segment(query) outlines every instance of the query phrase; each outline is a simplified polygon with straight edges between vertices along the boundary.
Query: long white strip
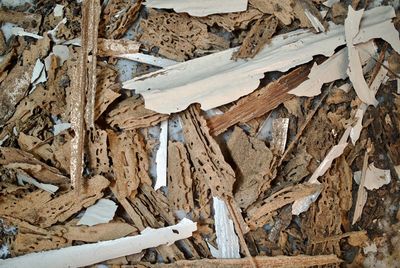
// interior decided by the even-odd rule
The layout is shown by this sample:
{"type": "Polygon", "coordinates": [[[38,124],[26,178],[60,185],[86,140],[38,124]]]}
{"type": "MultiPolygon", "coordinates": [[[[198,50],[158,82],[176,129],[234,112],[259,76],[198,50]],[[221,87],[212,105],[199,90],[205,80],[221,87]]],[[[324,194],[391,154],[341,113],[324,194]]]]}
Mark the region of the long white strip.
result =
{"type": "Polygon", "coordinates": [[[159,148],[156,155],[156,169],[157,175],[156,182],[154,188],[156,190],[162,187],[167,185],[167,162],[168,156],[167,158],[168,150],[168,120],[166,120],[161,122],[160,127],[159,148]]]}
{"type": "MultiPolygon", "coordinates": [[[[266,72],[277,71],[285,72],[289,69],[312,60],[315,55],[331,56],[337,47],[345,44],[344,26],[339,25],[330,25],[330,30],[323,33],[315,34],[309,31],[300,30],[277,36],[260,53],[250,60],[231,60],[232,54],[239,48],[234,48],[174,65],[161,70],[144,75],[123,83],[124,88],[134,90],[145,98],[145,107],[156,112],[168,114],[184,110],[192,103],[200,103],[203,110],[208,110],[233,101],[252,92],[258,87],[260,80],[266,72]]],[[[396,51],[400,52],[400,40],[391,20],[395,15],[394,8],[386,6],[365,11],[358,35],[354,38],[353,43],[357,44],[365,42],[373,38],[382,38],[389,42],[396,51]]]]}
{"type": "Polygon", "coordinates": [[[146,228],[140,235],[90,244],[86,244],[78,246],[74,246],[42,252],[29,254],[18,257],[2,260],[0,260],[0,267],[6,267],[21,268],[30,267],[53,268],[66,268],[81,267],[124,256],[135,254],[140,252],[144,249],[156,247],[160,245],[170,245],[178,240],[190,237],[197,228],[196,224],[190,220],[185,218],[176,225],[157,229],[146,228]]]}
{"type": "Polygon", "coordinates": [[[216,237],[216,241],[218,246],[218,250],[212,247],[210,247],[211,252],[213,257],[220,258],[240,258],[239,250],[240,251],[239,245],[239,241],[234,229],[233,221],[229,217],[229,212],[226,205],[224,201],[216,197],[213,197],[214,217],[215,221],[216,237]]]}
{"type": "Polygon", "coordinates": [[[172,9],[178,13],[185,12],[191,15],[200,17],[205,16],[212,14],[226,13],[237,12],[245,11],[247,8],[248,0],[200,0],[202,1],[196,0],[148,0],[143,4],[149,7],[153,8],[166,9],[172,9]]]}

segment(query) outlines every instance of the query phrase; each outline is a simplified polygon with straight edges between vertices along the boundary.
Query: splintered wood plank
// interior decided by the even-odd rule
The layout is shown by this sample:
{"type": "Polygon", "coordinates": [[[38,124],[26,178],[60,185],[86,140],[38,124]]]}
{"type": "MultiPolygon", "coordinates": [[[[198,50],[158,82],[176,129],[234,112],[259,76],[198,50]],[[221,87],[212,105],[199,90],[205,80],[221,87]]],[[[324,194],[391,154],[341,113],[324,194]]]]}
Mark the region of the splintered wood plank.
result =
{"type": "Polygon", "coordinates": [[[244,123],[252,119],[257,118],[276,108],[278,105],[292,98],[292,95],[288,94],[289,91],[297,86],[307,79],[309,68],[305,67],[300,67],[275,81],[241,99],[226,112],[224,114],[215,116],[208,120],[208,125],[212,135],[217,135],[223,132],[229,127],[238,123],[244,123]]]}
{"type": "Polygon", "coordinates": [[[96,88],[96,71],[97,41],[98,25],[100,13],[100,4],[99,0],[87,0],[83,4],[81,48],[77,63],[74,67],[72,73],[72,77],[71,98],[71,126],[75,133],[75,137],[71,140],[71,161],[70,170],[72,187],[80,189],[82,182],[83,160],[85,137],[85,128],[93,128],[94,126],[94,111],[96,88]],[[85,126],[86,119],[86,127],[85,126]]]}

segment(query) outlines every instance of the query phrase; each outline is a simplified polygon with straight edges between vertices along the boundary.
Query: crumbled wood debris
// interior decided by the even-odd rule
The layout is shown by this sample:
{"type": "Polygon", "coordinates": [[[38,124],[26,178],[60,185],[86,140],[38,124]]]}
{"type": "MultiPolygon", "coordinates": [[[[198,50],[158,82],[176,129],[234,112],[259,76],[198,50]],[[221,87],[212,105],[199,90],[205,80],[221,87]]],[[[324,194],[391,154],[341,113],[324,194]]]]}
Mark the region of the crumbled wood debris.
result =
{"type": "Polygon", "coordinates": [[[351,1],[351,6],[339,1],[303,0],[269,1],[265,0],[205,1],[112,0],[58,1],[6,1],[0,3],[0,151],[0,254],[0,266],[26,266],[45,256],[49,266],[76,266],[102,264],[114,267],[205,267],[248,267],[371,266],[382,263],[389,267],[398,260],[397,230],[399,217],[398,200],[400,156],[400,98],[398,94],[400,42],[394,0],[383,1],[392,6],[379,6],[378,1],[351,1]],[[65,257],[65,252],[78,252],[80,258],[65,257]]]}

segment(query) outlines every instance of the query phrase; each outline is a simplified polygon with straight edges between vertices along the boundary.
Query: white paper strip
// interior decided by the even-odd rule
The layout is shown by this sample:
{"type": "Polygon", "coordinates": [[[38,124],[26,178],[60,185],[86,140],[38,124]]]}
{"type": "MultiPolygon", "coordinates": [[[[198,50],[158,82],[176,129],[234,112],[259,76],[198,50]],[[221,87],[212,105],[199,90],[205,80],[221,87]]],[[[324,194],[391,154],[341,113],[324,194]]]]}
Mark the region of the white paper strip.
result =
{"type": "Polygon", "coordinates": [[[213,257],[220,258],[240,258],[240,254],[239,241],[234,229],[233,221],[229,217],[229,212],[226,205],[224,201],[216,197],[213,197],[213,203],[215,224],[216,236],[216,240],[218,248],[217,250],[211,246],[210,249],[213,257]]]}
{"type": "Polygon", "coordinates": [[[116,211],[118,206],[112,200],[106,199],[100,199],[93,205],[87,208],[84,214],[77,224],[78,225],[85,225],[92,226],[103,223],[107,223],[112,220],[116,211]]]}
{"type": "Polygon", "coordinates": [[[162,187],[167,185],[167,162],[168,156],[167,158],[168,150],[168,120],[166,120],[161,122],[160,127],[159,147],[156,156],[156,165],[157,175],[156,182],[154,188],[156,190],[162,187]]]}
{"type": "MultiPolygon", "coordinates": [[[[234,48],[174,65],[161,70],[144,75],[123,83],[123,88],[135,90],[144,97],[146,108],[161,113],[168,114],[184,110],[192,103],[200,103],[203,110],[208,110],[233,101],[254,91],[259,85],[259,81],[266,72],[277,71],[285,72],[291,68],[310,61],[314,55],[320,55],[331,56],[337,47],[345,44],[344,27],[339,25],[330,25],[330,31],[314,35],[311,31],[300,30],[277,36],[270,41],[272,42],[251,60],[231,60],[233,53],[239,48],[234,48]]],[[[362,43],[374,38],[381,38],[391,42],[392,47],[400,53],[400,39],[390,19],[396,16],[392,7],[382,6],[365,12],[358,35],[353,39],[355,44],[362,43]]]]}
{"type": "Polygon", "coordinates": [[[172,226],[156,229],[146,228],[140,235],[95,243],[69,247],[48,251],[36,253],[32,253],[10,259],[0,260],[0,267],[24,268],[29,267],[54,268],[66,268],[81,267],[124,256],[135,254],[140,252],[144,249],[156,247],[162,245],[170,245],[178,240],[190,237],[197,228],[196,224],[190,220],[185,218],[177,224],[172,226]]]}
{"type": "Polygon", "coordinates": [[[206,16],[212,14],[225,13],[238,12],[245,11],[247,8],[248,0],[200,0],[202,1],[196,0],[148,0],[143,4],[149,7],[153,8],[166,9],[172,9],[178,13],[185,12],[193,16],[206,16]]]}

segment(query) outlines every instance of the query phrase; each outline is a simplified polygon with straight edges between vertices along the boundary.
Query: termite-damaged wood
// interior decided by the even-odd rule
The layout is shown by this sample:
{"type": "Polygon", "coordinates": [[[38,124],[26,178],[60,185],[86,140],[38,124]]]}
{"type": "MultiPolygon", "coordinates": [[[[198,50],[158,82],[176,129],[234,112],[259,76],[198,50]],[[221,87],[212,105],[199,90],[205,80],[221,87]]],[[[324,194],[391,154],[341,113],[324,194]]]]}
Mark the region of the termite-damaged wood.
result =
{"type": "Polygon", "coordinates": [[[248,220],[249,226],[252,228],[262,227],[271,220],[274,212],[280,208],[295,201],[299,199],[310,195],[316,192],[321,190],[320,185],[312,184],[297,184],[299,185],[291,186],[287,187],[275,193],[268,197],[264,200],[258,202],[253,205],[247,210],[248,220]]]}
{"type": "Polygon", "coordinates": [[[278,23],[277,19],[273,16],[264,16],[257,20],[252,28],[247,35],[242,44],[239,50],[233,54],[233,59],[243,58],[241,59],[249,58],[253,58],[270,40],[273,34],[275,33],[278,23]]]}
{"type": "Polygon", "coordinates": [[[170,203],[173,207],[178,210],[182,210],[188,213],[194,209],[194,204],[192,188],[193,188],[192,173],[191,175],[190,165],[186,148],[183,143],[177,142],[172,142],[170,141],[168,145],[168,199],[170,203]]]}
{"type": "Polygon", "coordinates": [[[7,215],[26,221],[33,224],[37,224],[41,227],[48,227],[58,222],[62,222],[83,208],[94,204],[97,200],[103,196],[102,191],[109,185],[109,181],[105,178],[101,176],[96,176],[88,180],[87,191],[81,193],[77,198],[74,190],[61,194],[55,198],[52,198],[50,193],[41,190],[37,190],[24,196],[23,198],[14,197],[10,195],[2,198],[3,200],[0,205],[0,209],[7,215]]]}
{"type": "Polygon", "coordinates": [[[206,183],[211,191],[212,195],[226,201],[232,217],[235,217],[235,225],[236,231],[243,234],[247,232],[248,228],[244,221],[236,202],[233,201],[233,185],[235,181],[235,173],[229,164],[227,164],[217,143],[211,136],[205,120],[200,114],[200,110],[198,106],[192,104],[186,111],[182,112],[181,117],[184,137],[186,146],[189,152],[190,158],[198,178],[206,183]]]}
{"type": "Polygon", "coordinates": [[[31,79],[36,60],[45,56],[49,50],[50,40],[46,35],[44,38],[38,41],[28,49],[23,52],[23,56],[19,63],[12,68],[4,80],[1,85],[0,96],[0,125],[3,125],[13,114],[17,105],[28,92],[29,87],[31,83],[31,79]]]}
{"type": "Polygon", "coordinates": [[[237,180],[235,186],[236,188],[234,194],[235,199],[239,206],[243,208],[246,208],[257,200],[258,196],[263,192],[269,189],[271,181],[274,177],[275,173],[272,167],[274,160],[273,154],[270,149],[266,146],[264,142],[256,138],[247,136],[242,129],[236,126],[227,143],[230,154],[236,166],[237,172],[237,180]]]}
{"type": "Polygon", "coordinates": [[[110,172],[110,162],[108,156],[108,151],[107,142],[108,140],[106,131],[98,129],[90,132],[88,139],[88,147],[89,167],[92,173],[97,175],[98,174],[105,174],[110,172]]]}
{"type": "Polygon", "coordinates": [[[223,114],[212,117],[208,120],[208,125],[212,134],[213,135],[217,135],[223,132],[232,125],[239,123],[244,123],[254,118],[260,117],[275,108],[282,103],[292,98],[287,92],[294,88],[307,79],[309,68],[305,67],[300,67],[283,76],[275,82],[271,82],[266,86],[242,98],[227,111],[223,114]]]}
{"type": "Polygon", "coordinates": [[[72,186],[80,189],[82,182],[83,160],[85,137],[85,128],[89,129],[94,127],[94,110],[97,80],[96,79],[96,71],[97,41],[98,27],[100,12],[100,0],[90,0],[83,3],[82,22],[82,28],[81,49],[78,58],[77,64],[74,69],[72,77],[77,77],[72,80],[71,98],[72,102],[71,115],[71,122],[72,128],[75,132],[75,136],[72,140],[71,145],[71,178],[72,186]]]}
{"type": "Polygon", "coordinates": [[[120,88],[117,81],[118,72],[115,68],[110,65],[99,62],[97,68],[97,81],[95,98],[94,109],[94,118],[95,122],[115,100],[121,95],[119,92],[120,88]]]}
{"type": "Polygon", "coordinates": [[[143,34],[140,37],[139,41],[149,48],[156,46],[159,48],[158,54],[177,61],[183,61],[196,55],[200,54],[204,51],[212,48],[220,50],[228,48],[229,46],[225,39],[208,31],[207,25],[192,19],[186,14],[162,13],[152,9],[150,9],[148,19],[141,21],[141,26],[144,30],[143,34]],[[198,33],[194,36],[193,32],[198,33]]]}
{"type": "Polygon", "coordinates": [[[42,15],[35,13],[21,12],[9,10],[0,10],[0,23],[8,22],[11,23],[16,24],[28,31],[37,33],[41,24],[42,15]]]}
{"type": "Polygon", "coordinates": [[[114,127],[121,129],[134,129],[152,126],[156,125],[162,121],[168,119],[168,115],[160,114],[153,111],[149,110],[144,107],[144,102],[142,98],[138,96],[134,96],[126,99],[117,104],[115,108],[109,112],[106,119],[109,124],[114,127]]]}
{"type": "Polygon", "coordinates": [[[66,185],[70,179],[61,174],[59,170],[44,163],[37,159],[31,154],[18,149],[7,147],[0,147],[0,164],[7,168],[17,169],[16,168],[22,169],[35,178],[42,182],[47,183],[61,185],[66,185]]]}
{"type": "Polygon", "coordinates": [[[235,30],[242,30],[246,28],[250,23],[262,17],[262,13],[258,10],[253,8],[249,8],[243,12],[238,12],[226,14],[219,14],[211,15],[204,17],[198,18],[198,20],[208,25],[208,26],[212,26],[215,24],[223,28],[227,31],[232,32],[235,30]]]}
{"type": "Polygon", "coordinates": [[[233,197],[233,185],[235,181],[235,174],[233,170],[226,162],[216,141],[209,135],[209,131],[204,118],[200,114],[199,108],[193,105],[181,114],[181,117],[186,146],[187,146],[190,158],[196,170],[208,184],[214,196],[224,199],[229,196],[233,197]]]}
{"type": "Polygon", "coordinates": [[[100,27],[100,37],[111,39],[119,39],[128,31],[129,27],[133,24],[137,17],[143,1],[141,0],[137,0],[133,5],[131,1],[121,0],[112,0],[107,2],[107,4],[104,9],[100,27]]]}
{"type": "Polygon", "coordinates": [[[112,168],[114,172],[116,183],[115,187],[118,197],[122,198],[131,197],[135,197],[138,186],[142,183],[151,185],[151,180],[148,174],[149,163],[148,162],[148,157],[144,147],[144,141],[140,134],[135,131],[125,131],[119,134],[120,135],[110,130],[108,132],[108,136],[110,148],[110,154],[113,165],[112,168]]]}
{"type": "MultiPolygon", "coordinates": [[[[324,187],[321,193],[321,198],[314,204],[310,208],[302,222],[302,232],[311,240],[319,240],[328,236],[338,235],[342,233],[343,228],[348,228],[347,224],[344,220],[352,205],[352,197],[351,193],[352,185],[352,177],[351,170],[344,157],[336,159],[332,167],[321,179],[324,187]]],[[[321,240],[321,242],[307,245],[307,254],[317,255],[318,254],[336,254],[338,257],[342,255],[339,244],[340,240],[335,240],[327,241],[321,240]]]]}

